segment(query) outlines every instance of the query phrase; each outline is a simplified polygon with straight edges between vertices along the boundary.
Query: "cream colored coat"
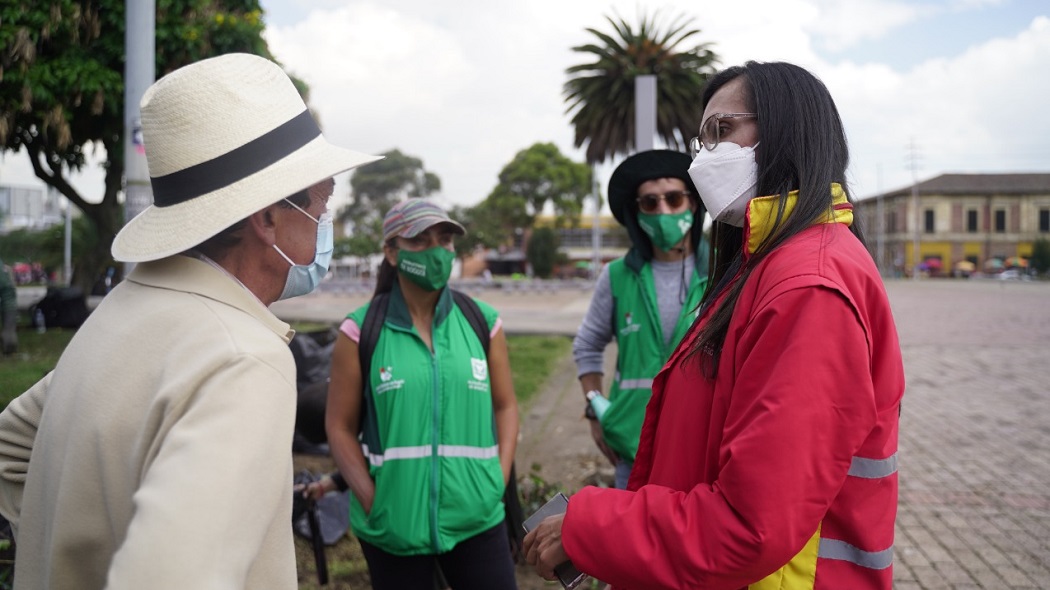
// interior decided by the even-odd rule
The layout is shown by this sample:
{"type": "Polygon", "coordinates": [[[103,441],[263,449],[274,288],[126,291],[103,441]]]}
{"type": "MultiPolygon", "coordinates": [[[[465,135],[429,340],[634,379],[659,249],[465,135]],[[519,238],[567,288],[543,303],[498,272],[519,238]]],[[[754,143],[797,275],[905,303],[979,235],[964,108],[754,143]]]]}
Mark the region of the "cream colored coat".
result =
{"type": "Polygon", "coordinates": [[[291,589],[297,586],[291,526],[291,444],[296,398],[294,363],[287,344],[293,332],[240,284],[205,262],[181,255],[138,265],[127,281],[110,292],[69,344],[54,371],[16,400],[0,416],[0,512],[17,527],[16,589],[291,589]]]}

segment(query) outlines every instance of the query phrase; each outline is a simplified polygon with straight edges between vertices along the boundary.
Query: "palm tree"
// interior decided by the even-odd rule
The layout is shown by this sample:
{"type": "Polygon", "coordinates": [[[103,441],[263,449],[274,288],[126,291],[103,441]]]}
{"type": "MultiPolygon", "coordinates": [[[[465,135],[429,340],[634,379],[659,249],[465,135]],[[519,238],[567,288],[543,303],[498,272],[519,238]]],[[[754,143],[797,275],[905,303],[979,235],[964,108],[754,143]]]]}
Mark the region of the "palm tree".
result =
{"type": "Polygon", "coordinates": [[[701,90],[720,59],[709,47],[709,43],[700,43],[686,50],[678,49],[701,32],[698,28],[691,28],[694,18],[681,16],[671,21],[665,29],[659,25],[658,12],[649,17],[643,16],[636,30],[622,18],[605,17],[616,33],[612,35],[587,27],[602,43],[577,46],[572,50],[594,55],[595,61],[570,67],[565,71],[570,77],[563,88],[569,112],[576,111],[572,119],[575,130],[575,147],[588,143],[586,157],[589,164],[600,163],[617,154],[627,154],[635,144],[634,85],[636,76],[651,74],[657,78],[657,134],[670,148],[683,150],[699,126],[699,103],[701,90]]]}

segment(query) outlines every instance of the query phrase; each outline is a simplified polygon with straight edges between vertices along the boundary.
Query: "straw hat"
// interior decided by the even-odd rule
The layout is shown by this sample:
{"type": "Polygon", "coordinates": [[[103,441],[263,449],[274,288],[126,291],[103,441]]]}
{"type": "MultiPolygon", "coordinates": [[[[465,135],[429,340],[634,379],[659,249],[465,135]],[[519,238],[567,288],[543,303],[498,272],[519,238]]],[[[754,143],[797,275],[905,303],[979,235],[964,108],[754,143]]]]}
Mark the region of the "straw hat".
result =
{"type": "Polygon", "coordinates": [[[149,87],[141,100],[141,121],[155,203],[127,223],[114,239],[112,254],[118,261],[141,262],[160,259],[192,248],[253,213],[339,173],[381,158],[330,145],[324,138],[291,81],[280,67],[265,58],[247,54],[228,54],[194,63],[168,74],[149,87]]]}

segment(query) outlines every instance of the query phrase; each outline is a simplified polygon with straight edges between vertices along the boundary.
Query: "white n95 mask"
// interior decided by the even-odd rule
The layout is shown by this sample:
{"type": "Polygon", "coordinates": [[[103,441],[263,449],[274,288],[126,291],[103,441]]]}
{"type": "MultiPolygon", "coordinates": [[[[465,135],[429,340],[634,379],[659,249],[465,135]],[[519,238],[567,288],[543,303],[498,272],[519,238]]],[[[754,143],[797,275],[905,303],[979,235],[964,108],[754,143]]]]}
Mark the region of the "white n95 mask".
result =
{"type": "Polygon", "coordinates": [[[715,146],[714,150],[700,149],[688,170],[689,175],[697,189],[704,204],[714,220],[739,227],[743,226],[749,201],[757,196],[757,164],[753,147],[742,147],[732,142],[722,141],[715,146]]]}

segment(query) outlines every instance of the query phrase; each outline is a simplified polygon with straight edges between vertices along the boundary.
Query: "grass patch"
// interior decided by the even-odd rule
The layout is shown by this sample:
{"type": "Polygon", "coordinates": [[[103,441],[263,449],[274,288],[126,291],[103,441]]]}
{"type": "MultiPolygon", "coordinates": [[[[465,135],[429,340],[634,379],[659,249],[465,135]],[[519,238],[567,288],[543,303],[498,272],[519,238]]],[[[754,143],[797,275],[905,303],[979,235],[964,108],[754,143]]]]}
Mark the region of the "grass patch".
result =
{"type": "Polygon", "coordinates": [[[558,363],[571,349],[571,339],[563,336],[515,335],[507,338],[513,381],[517,398],[520,404],[526,404],[544,384],[558,363]]]}
{"type": "MultiPolygon", "coordinates": [[[[41,335],[34,330],[19,330],[19,352],[9,356],[0,357],[0,409],[31,386],[55,366],[60,355],[71,339],[76,330],[60,329],[50,329],[41,335]]],[[[526,404],[543,385],[556,365],[571,348],[571,340],[562,336],[516,335],[507,337],[513,383],[519,403],[526,404]]],[[[293,327],[300,332],[310,332],[330,328],[328,324],[297,323],[293,327]]]]}
{"type": "Polygon", "coordinates": [[[5,408],[9,402],[20,395],[39,380],[57,364],[58,359],[76,331],[74,330],[55,328],[41,334],[32,329],[18,330],[18,352],[8,356],[0,356],[0,409],[5,408]]]}
{"type": "MultiPolygon", "coordinates": [[[[75,332],[74,330],[50,329],[42,335],[32,330],[20,330],[19,335],[19,352],[14,355],[0,358],[0,408],[4,407],[54,367],[75,332]]],[[[526,404],[543,386],[557,365],[571,349],[571,340],[563,336],[516,335],[507,337],[513,381],[519,403],[526,404]]],[[[350,533],[333,545],[325,548],[330,581],[326,587],[317,583],[317,573],[312,549],[308,540],[295,535],[295,548],[300,590],[358,590],[370,587],[367,568],[357,542],[350,533]]],[[[306,467],[313,471],[326,471],[332,468],[330,457],[313,458],[324,465],[303,465],[304,456],[297,456],[297,470],[306,467]]],[[[299,332],[310,332],[327,328],[328,324],[303,324],[292,326],[299,332]]],[[[540,485],[543,495],[547,495],[546,488],[540,485]]],[[[531,567],[524,575],[531,578],[531,567]]],[[[520,465],[519,480],[523,479],[520,465]]],[[[0,589],[3,581],[0,573],[0,589]]]]}

